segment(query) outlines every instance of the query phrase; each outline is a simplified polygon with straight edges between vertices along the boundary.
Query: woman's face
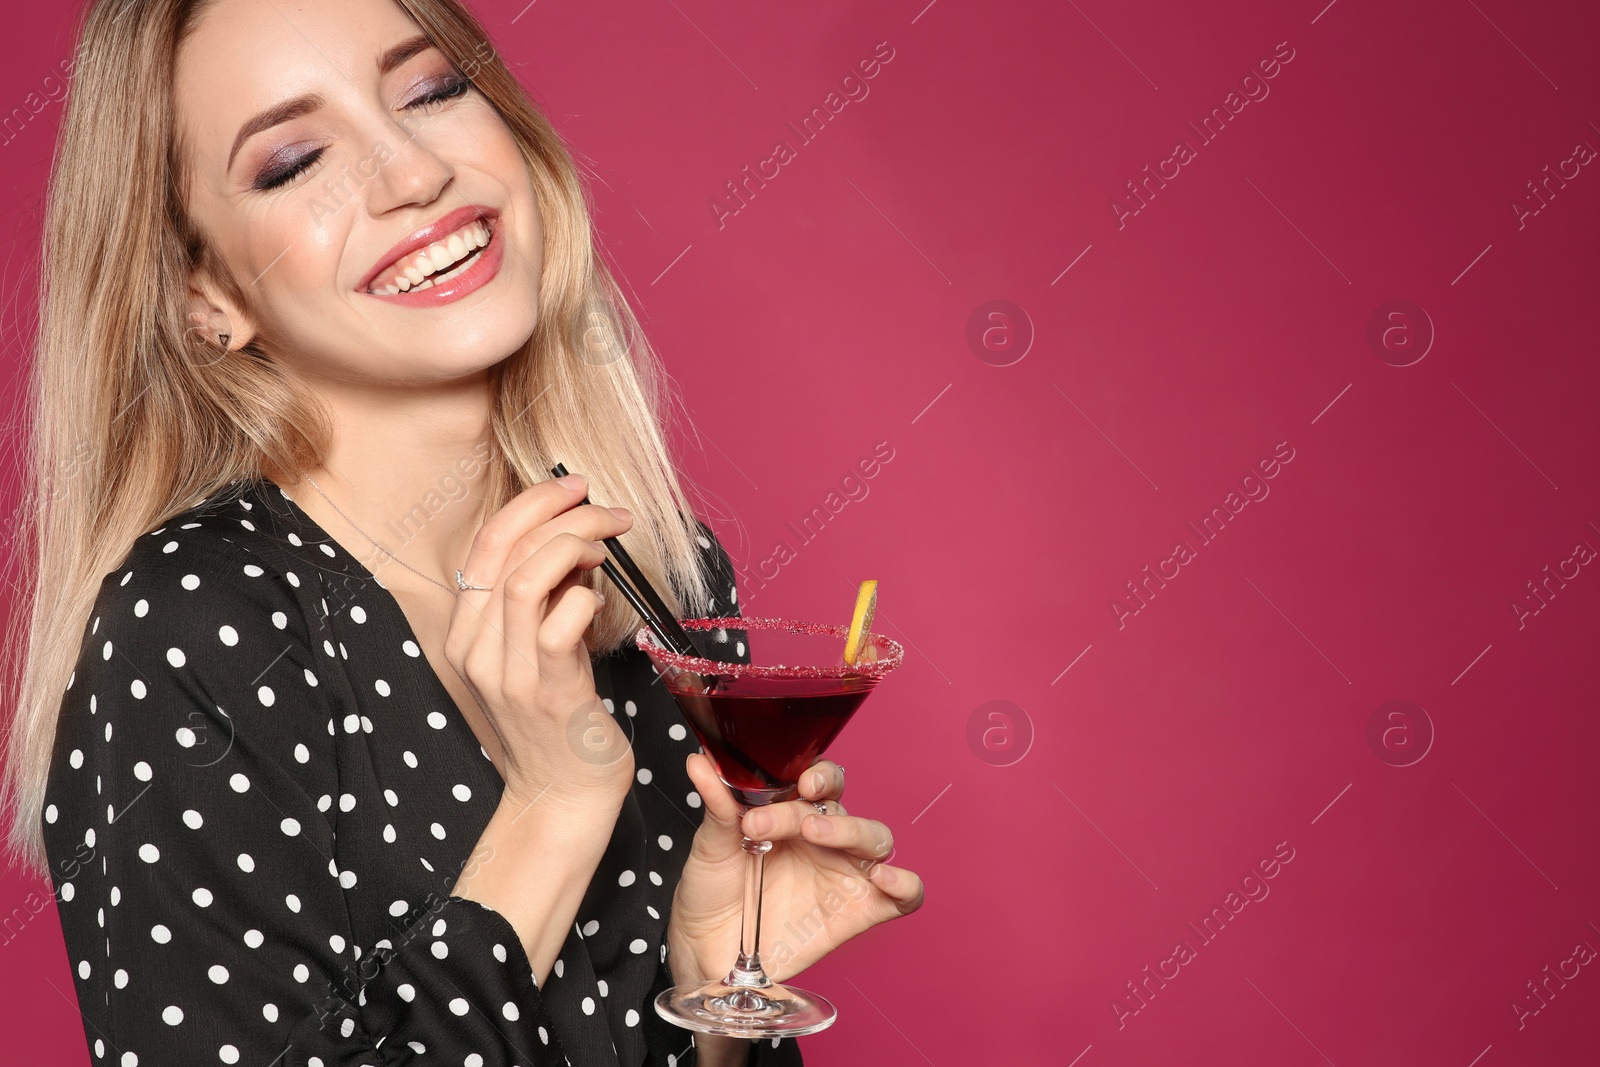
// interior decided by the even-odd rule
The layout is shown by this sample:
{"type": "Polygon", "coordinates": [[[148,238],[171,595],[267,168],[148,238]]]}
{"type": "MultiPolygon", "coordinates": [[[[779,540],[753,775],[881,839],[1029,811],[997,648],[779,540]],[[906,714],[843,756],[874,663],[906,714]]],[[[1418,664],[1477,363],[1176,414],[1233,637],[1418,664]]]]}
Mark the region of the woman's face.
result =
{"type": "Polygon", "coordinates": [[[533,331],[542,258],[541,220],[526,164],[500,115],[391,0],[218,0],[207,8],[179,55],[175,72],[176,121],[190,170],[187,209],[247,296],[249,312],[224,305],[239,340],[253,338],[307,377],[387,385],[431,383],[480,372],[514,352],[533,331]]]}

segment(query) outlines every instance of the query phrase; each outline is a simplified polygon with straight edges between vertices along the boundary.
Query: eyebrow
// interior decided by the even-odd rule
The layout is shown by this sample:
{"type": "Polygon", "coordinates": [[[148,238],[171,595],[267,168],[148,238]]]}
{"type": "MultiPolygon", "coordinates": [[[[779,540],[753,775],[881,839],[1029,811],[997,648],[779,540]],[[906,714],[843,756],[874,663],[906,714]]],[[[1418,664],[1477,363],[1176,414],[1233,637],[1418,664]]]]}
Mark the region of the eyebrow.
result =
{"type": "MultiPolygon", "coordinates": [[[[240,127],[229,153],[228,164],[229,169],[240,148],[250,137],[281,124],[314,112],[324,106],[326,100],[319,94],[312,93],[300,96],[265,109],[248,120],[240,127]]],[[[408,60],[436,46],[426,35],[419,34],[388,49],[379,56],[377,66],[380,75],[386,75],[408,60]]]]}

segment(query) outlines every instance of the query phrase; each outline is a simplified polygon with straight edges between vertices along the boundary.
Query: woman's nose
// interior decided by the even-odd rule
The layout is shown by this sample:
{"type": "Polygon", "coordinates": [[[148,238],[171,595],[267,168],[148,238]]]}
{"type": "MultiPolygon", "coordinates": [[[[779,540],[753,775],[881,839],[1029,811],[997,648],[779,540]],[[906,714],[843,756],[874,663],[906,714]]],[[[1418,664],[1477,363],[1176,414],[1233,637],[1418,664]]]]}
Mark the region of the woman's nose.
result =
{"type": "Polygon", "coordinates": [[[376,174],[368,186],[368,206],[370,213],[376,216],[399,207],[426,204],[436,200],[454,177],[454,169],[446,159],[429,148],[421,138],[398,126],[399,142],[376,167],[376,174]]]}

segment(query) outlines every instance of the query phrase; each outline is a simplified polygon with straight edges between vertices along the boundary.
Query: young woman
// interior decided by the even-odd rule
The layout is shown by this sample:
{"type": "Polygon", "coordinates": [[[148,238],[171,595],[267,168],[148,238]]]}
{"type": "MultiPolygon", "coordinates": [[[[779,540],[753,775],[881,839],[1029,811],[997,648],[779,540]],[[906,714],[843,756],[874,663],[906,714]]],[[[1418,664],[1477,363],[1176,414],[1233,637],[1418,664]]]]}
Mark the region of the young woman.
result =
{"type": "Polygon", "coordinates": [[[733,568],[708,529],[694,518],[663,443],[659,376],[632,316],[593,248],[583,190],[570,158],[469,15],[450,0],[99,0],[87,12],[51,186],[32,429],[30,585],[7,770],[15,849],[53,880],[93,1062],[115,1064],[675,1065],[800,1063],[795,1043],[699,1037],[661,1022],[651,1004],[660,989],[725,973],[738,949],[744,870],[740,833],[777,842],[766,863],[767,970],[780,982],[866,929],[921,905],[919,877],[889,864],[890,830],[842,808],[843,768],[822,760],[802,778],[802,798],[743,815],[629,635],[640,623],[622,596],[603,597],[601,538],[619,535],[679,615],[738,613],[733,568]],[[548,481],[556,461],[582,475],[548,481]]]}

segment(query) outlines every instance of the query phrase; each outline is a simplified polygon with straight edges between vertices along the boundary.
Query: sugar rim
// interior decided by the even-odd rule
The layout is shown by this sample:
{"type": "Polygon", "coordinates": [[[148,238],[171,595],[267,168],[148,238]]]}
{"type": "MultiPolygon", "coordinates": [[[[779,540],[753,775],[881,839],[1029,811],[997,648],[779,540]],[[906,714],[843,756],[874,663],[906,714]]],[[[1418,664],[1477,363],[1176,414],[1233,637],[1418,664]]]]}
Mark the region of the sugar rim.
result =
{"type": "MultiPolygon", "coordinates": [[[[899,643],[881,634],[869,632],[868,637],[884,654],[879,659],[850,665],[828,666],[730,663],[676,653],[664,648],[654,633],[646,626],[634,633],[635,642],[654,661],[697,674],[725,677],[832,678],[861,677],[880,679],[903,662],[904,650],[899,643]]],[[[783,630],[794,633],[834,636],[842,641],[848,638],[849,627],[791,620],[732,616],[728,617],[683,619],[677,621],[686,629],[783,630]]]]}

